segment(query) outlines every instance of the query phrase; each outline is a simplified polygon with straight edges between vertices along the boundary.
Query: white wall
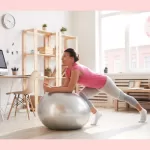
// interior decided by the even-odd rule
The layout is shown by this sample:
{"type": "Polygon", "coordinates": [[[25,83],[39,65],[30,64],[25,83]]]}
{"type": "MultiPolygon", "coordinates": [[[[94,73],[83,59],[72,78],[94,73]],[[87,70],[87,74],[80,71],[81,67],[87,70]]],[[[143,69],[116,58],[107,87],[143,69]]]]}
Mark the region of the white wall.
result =
{"type": "MultiPolygon", "coordinates": [[[[15,66],[19,67],[19,74],[21,74],[22,70],[22,51],[21,46],[22,42],[21,33],[22,30],[32,28],[36,28],[40,29],[42,28],[42,24],[46,23],[48,26],[47,30],[51,31],[49,32],[54,32],[59,31],[62,26],[63,26],[67,27],[68,31],[67,30],[68,34],[71,34],[71,24],[72,14],[71,12],[63,11],[17,11],[5,12],[0,11],[0,18],[3,14],[8,13],[12,14],[15,17],[16,21],[16,25],[13,29],[9,29],[9,30],[4,28],[0,22],[0,49],[2,49],[4,53],[5,58],[8,63],[9,74],[11,75],[11,67],[15,66]],[[10,53],[6,53],[7,48],[8,49],[10,53]],[[14,55],[11,54],[12,50],[14,53],[14,55]],[[20,52],[18,53],[20,54],[16,54],[16,51],[20,52]],[[14,42],[14,46],[12,46],[13,41],[14,42]]],[[[3,79],[5,80],[0,79],[1,97],[0,95],[2,102],[2,106],[8,100],[8,96],[6,96],[5,92],[9,92],[12,80],[3,79]]],[[[33,64],[33,58],[31,55],[27,60],[28,64],[27,65],[28,69],[27,70],[27,74],[32,72],[33,64]]],[[[27,50],[30,51],[32,48],[32,39],[29,38],[28,42],[28,47],[31,47],[27,50]]],[[[16,84],[16,87],[13,87],[13,90],[17,89],[19,90],[18,84],[16,84]]],[[[22,82],[17,80],[16,79],[15,83],[20,82],[22,82]]]]}
{"type": "Polygon", "coordinates": [[[72,24],[73,34],[77,36],[78,36],[79,48],[80,59],[80,63],[81,63],[87,66],[93,70],[96,71],[96,48],[97,50],[96,43],[96,33],[95,29],[96,25],[96,12],[94,11],[80,11],[76,12],[73,12],[73,19],[72,24]]]}
{"type": "MultiPolygon", "coordinates": [[[[15,17],[16,21],[16,25],[13,29],[9,29],[9,30],[2,27],[2,24],[0,24],[0,47],[4,52],[6,60],[9,61],[9,66],[8,64],[9,70],[12,66],[17,65],[19,65],[20,71],[21,74],[21,50],[22,52],[21,45],[21,31],[24,29],[32,28],[36,28],[41,29],[43,23],[46,23],[48,26],[47,30],[54,32],[59,31],[59,30],[62,26],[66,26],[68,29],[68,33],[72,34],[71,33],[71,29],[70,22],[71,14],[70,12],[58,11],[15,11],[11,12],[7,12],[9,13],[10,13],[15,17]],[[14,51],[14,55],[5,53],[8,48],[10,52],[13,51],[14,51]],[[20,52],[19,53],[18,55],[15,54],[16,50],[20,52]],[[15,45],[13,46],[10,45],[14,42],[15,45]]],[[[27,49],[30,51],[32,49],[32,46],[33,44],[30,38],[31,37],[27,37],[30,39],[27,44],[31,49],[27,49]]],[[[0,16],[2,16],[5,12],[0,12],[0,16]]]]}

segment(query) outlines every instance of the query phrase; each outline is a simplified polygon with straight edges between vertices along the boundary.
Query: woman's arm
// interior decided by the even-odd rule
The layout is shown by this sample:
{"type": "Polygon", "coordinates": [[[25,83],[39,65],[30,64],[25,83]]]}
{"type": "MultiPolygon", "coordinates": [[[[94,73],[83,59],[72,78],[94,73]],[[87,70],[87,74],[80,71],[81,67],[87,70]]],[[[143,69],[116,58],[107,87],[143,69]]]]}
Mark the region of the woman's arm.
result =
{"type": "MultiPolygon", "coordinates": [[[[66,76],[68,75],[65,75],[65,80],[62,86],[59,87],[67,87],[69,83],[70,79],[66,76]]],[[[50,79],[44,79],[44,81],[43,85],[47,85],[48,87],[50,79]]],[[[54,87],[55,87],[55,86],[54,85],[54,87]]]]}
{"type": "Polygon", "coordinates": [[[66,74],[65,77],[66,77],[64,82],[62,86],[63,87],[67,87],[70,81],[70,80],[67,76],[66,74]]]}
{"type": "Polygon", "coordinates": [[[68,82],[67,79],[65,84],[67,85],[67,81],[68,83],[69,81],[68,86],[64,87],[51,87],[51,88],[47,86],[44,86],[44,87],[45,92],[51,92],[49,93],[60,92],[66,92],[71,93],[74,89],[76,85],[80,75],[80,71],[78,70],[73,70],[71,73],[71,78],[68,82]]]}

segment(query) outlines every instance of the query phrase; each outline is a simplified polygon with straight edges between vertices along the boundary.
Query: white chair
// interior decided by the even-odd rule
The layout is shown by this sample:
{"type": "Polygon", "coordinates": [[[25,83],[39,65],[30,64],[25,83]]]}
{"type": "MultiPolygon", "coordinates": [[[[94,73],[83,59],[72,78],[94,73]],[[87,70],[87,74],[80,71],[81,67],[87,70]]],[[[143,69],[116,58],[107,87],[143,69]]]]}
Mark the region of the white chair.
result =
{"type": "Polygon", "coordinates": [[[28,102],[31,107],[32,111],[34,115],[35,116],[33,105],[30,98],[30,94],[34,91],[34,85],[35,79],[39,77],[39,75],[38,71],[33,71],[31,75],[28,80],[27,86],[26,86],[25,90],[21,91],[17,91],[6,93],[7,95],[10,94],[14,94],[14,98],[9,112],[7,119],[8,120],[9,118],[13,107],[16,106],[15,112],[15,116],[16,116],[17,108],[18,105],[26,103],[24,104],[26,104],[26,108],[28,116],[29,121],[30,120],[29,111],[28,102]],[[21,94],[24,97],[20,97],[21,94]]]}

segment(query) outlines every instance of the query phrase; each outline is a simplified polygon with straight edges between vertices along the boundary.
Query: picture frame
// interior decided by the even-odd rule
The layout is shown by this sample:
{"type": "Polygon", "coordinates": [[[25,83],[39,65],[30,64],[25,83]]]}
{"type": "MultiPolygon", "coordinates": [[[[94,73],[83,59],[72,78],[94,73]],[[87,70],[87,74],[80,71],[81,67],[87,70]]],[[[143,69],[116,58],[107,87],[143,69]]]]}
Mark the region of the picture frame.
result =
{"type": "Polygon", "coordinates": [[[140,80],[136,80],[134,84],[135,89],[136,88],[140,88],[141,82],[140,80]]]}
{"type": "Polygon", "coordinates": [[[129,82],[129,88],[134,88],[135,83],[136,82],[132,80],[130,81],[129,82]]]}
{"type": "Polygon", "coordinates": [[[129,88],[140,88],[141,82],[140,80],[133,80],[129,81],[129,88]]]}

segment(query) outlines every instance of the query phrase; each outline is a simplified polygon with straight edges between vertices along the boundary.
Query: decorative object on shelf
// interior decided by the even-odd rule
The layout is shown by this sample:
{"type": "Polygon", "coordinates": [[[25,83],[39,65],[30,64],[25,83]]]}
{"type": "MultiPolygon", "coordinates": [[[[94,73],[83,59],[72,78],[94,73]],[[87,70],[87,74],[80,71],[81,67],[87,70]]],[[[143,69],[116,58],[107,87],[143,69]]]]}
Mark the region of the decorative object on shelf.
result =
{"type": "Polygon", "coordinates": [[[9,53],[9,49],[7,49],[6,52],[9,53]]]}
{"type": "Polygon", "coordinates": [[[53,51],[51,47],[50,49],[50,46],[46,46],[44,47],[38,47],[38,49],[39,53],[44,54],[46,54],[53,55],[53,51]]]}
{"type": "MultiPolygon", "coordinates": [[[[12,44],[12,48],[14,45],[14,41],[12,44]]],[[[13,50],[12,53],[11,51],[12,55],[14,54],[13,50]]]]}
{"type": "Polygon", "coordinates": [[[30,50],[32,51],[29,53],[34,54],[34,50],[30,50]]]}
{"type": "Polygon", "coordinates": [[[45,71],[45,76],[50,77],[52,73],[51,69],[50,68],[46,68],[45,71]]]}
{"type": "Polygon", "coordinates": [[[63,27],[60,29],[61,33],[65,33],[63,32],[67,31],[67,28],[63,27]]]}
{"type": "Polygon", "coordinates": [[[106,67],[105,66],[104,73],[108,73],[108,68],[106,67]]]}
{"type": "Polygon", "coordinates": [[[135,82],[136,81],[132,80],[130,81],[129,82],[129,88],[133,88],[135,84],[135,82]]]}
{"type": "Polygon", "coordinates": [[[11,14],[8,13],[3,15],[1,20],[3,27],[7,29],[11,29],[11,28],[15,27],[16,22],[15,19],[11,14]]]}
{"type": "Polygon", "coordinates": [[[136,89],[140,88],[141,82],[140,80],[130,80],[129,83],[129,88],[138,88],[136,89]]]}
{"type": "Polygon", "coordinates": [[[12,73],[13,75],[17,75],[17,73],[19,69],[20,68],[14,67],[12,69],[11,67],[12,73]]]}
{"type": "Polygon", "coordinates": [[[43,24],[42,29],[45,30],[47,29],[47,24],[43,24]]]}

